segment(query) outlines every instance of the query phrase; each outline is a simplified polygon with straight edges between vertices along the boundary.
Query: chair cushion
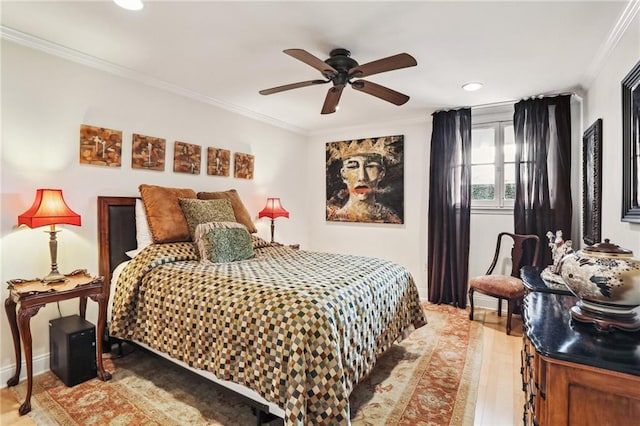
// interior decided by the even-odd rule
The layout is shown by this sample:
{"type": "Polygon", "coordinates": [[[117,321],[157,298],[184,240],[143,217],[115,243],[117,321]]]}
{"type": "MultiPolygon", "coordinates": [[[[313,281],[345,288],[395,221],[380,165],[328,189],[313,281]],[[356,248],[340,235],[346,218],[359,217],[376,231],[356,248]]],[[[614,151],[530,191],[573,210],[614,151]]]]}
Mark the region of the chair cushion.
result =
{"type": "Polygon", "coordinates": [[[500,275],[485,275],[472,278],[469,281],[469,285],[475,289],[488,294],[498,296],[504,298],[516,298],[524,295],[524,284],[520,279],[512,276],[500,275]]]}

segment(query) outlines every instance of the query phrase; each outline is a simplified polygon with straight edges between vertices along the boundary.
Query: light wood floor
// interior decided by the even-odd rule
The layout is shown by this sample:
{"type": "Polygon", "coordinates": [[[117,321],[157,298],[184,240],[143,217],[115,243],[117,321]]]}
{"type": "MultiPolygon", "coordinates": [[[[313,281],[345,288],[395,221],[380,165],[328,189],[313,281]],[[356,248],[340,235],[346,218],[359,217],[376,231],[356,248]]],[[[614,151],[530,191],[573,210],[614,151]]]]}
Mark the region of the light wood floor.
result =
{"type": "Polygon", "coordinates": [[[496,311],[486,311],[483,334],[483,356],[475,414],[475,426],[509,426],[522,425],[524,398],[520,373],[521,362],[520,357],[523,336],[521,318],[515,314],[512,318],[512,328],[511,335],[506,335],[506,314],[499,318],[496,311]]]}
{"type": "MultiPolygon", "coordinates": [[[[521,389],[520,366],[520,350],[522,346],[522,328],[519,316],[514,316],[512,322],[513,328],[511,336],[507,336],[505,332],[505,316],[499,318],[495,312],[488,311],[485,316],[483,338],[483,357],[475,415],[475,426],[510,426],[522,424],[523,393],[521,389]]],[[[6,426],[13,425],[25,426],[36,424],[27,416],[19,416],[17,412],[19,405],[13,392],[4,387],[0,392],[0,425],[6,426]]]]}

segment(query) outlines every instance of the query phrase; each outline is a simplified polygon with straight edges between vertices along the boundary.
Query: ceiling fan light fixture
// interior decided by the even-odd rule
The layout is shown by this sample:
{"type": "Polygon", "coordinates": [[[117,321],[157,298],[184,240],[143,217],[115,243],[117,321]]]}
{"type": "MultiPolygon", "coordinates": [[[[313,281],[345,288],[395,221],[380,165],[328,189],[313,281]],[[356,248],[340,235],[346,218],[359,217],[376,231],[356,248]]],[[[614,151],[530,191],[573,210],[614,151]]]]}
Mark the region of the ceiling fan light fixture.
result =
{"type": "Polygon", "coordinates": [[[143,0],[112,0],[119,6],[127,10],[137,11],[143,9],[144,5],[142,1],[143,0]]]}
{"type": "Polygon", "coordinates": [[[331,114],[337,111],[340,98],[344,88],[350,85],[356,90],[373,96],[396,105],[402,105],[409,100],[408,96],[367,80],[362,80],[361,78],[380,73],[416,66],[417,62],[412,56],[406,53],[402,53],[373,61],[360,65],[357,61],[350,57],[350,52],[346,49],[339,48],[331,50],[329,58],[323,61],[314,55],[302,49],[285,49],[284,53],[311,66],[320,72],[326,80],[313,80],[283,85],[258,91],[263,95],[268,95],[288,90],[319,84],[332,83],[333,85],[328,91],[320,114],[331,114]],[[355,77],[360,80],[352,81],[355,77]]]}
{"type": "Polygon", "coordinates": [[[477,82],[471,82],[463,85],[462,86],[463,89],[470,92],[479,90],[480,89],[483,87],[483,83],[477,82]]]}

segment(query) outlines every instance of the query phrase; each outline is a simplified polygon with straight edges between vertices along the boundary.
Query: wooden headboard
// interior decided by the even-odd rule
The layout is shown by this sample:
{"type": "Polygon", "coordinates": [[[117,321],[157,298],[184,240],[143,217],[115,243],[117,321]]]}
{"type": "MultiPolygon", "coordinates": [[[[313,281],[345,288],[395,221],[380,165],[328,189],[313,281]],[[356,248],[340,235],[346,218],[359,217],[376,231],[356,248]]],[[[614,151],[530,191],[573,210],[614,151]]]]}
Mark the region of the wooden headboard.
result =
{"type": "Polygon", "coordinates": [[[103,277],[106,282],[110,282],[112,272],[118,264],[130,258],[124,252],[137,248],[135,217],[135,207],[136,197],[111,197],[99,196],[97,200],[98,204],[98,232],[99,254],[99,275],[103,277]]]}

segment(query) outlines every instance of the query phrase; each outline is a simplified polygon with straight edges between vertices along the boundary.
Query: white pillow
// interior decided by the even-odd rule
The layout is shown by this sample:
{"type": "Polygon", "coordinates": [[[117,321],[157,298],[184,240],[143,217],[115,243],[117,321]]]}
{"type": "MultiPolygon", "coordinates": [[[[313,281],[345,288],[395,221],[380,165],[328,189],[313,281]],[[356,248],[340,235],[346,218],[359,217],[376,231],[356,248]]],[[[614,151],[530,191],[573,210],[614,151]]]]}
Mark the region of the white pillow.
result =
{"type": "Polygon", "coordinates": [[[134,258],[139,252],[147,246],[153,243],[153,239],[149,228],[144,205],[141,199],[136,199],[135,208],[136,232],[137,248],[126,252],[126,253],[130,258],[134,258]]]}

